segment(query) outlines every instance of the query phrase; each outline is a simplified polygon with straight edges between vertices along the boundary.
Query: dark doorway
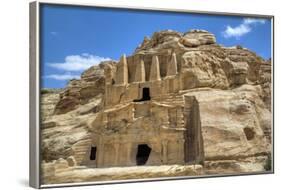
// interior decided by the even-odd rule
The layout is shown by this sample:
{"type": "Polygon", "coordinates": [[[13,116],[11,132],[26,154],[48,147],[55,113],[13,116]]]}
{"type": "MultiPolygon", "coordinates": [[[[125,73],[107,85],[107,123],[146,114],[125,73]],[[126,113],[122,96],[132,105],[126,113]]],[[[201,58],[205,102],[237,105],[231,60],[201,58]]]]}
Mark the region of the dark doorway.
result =
{"type": "Polygon", "coordinates": [[[143,91],[142,94],[142,98],[140,99],[134,100],[134,102],[147,101],[151,99],[150,94],[150,89],[148,88],[143,88],[142,91],[143,91]]]}
{"type": "Polygon", "coordinates": [[[96,160],[96,152],[97,148],[95,147],[91,147],[90,160],[96,160]]]}
{"type": "Polygon", "coordinates": [[[148,88],[143,88],[143,98],[142,96],[143,101],[150,100],[151,99],[150,96],[150,89],[148,88]]]}
{"type": "Polygon", "coordinates": [[[138,144],[138,149],[136,157],[136,161],[137,165],[145,165],[149,157],[151,150],[151,148],[146,144],[140,144],[139,146],[138,144]]]}

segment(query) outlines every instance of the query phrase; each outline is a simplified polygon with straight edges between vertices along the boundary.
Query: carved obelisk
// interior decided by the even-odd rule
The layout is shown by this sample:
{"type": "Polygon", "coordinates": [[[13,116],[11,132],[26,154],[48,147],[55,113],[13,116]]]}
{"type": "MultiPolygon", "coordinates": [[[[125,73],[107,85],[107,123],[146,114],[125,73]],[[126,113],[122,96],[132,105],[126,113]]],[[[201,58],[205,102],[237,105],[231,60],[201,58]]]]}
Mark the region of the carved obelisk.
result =
{"type": "Polygon", "coordinates": [[[149,80],[152,81],[157,81],[161,80],[160,74],[159,63],[158,56],[155,55],[154,57],[153,55],[152,62],[150,70],[150,75],[149,80]]]}
{"type": "Polygon", "coordinates": [[[144,62],[142,58],[141,58],[139,63],[137,63],[135,77],[135,82],[145,82],[145,71],[144,62]]]}
{"type": "Polygon", "coordinates": [[[119,85],[124,85],[128,84],[128,69],[126,55],[124,55],[126,54],[122,55],[119,62],[117,67],[116,80],[116,84],[119,85]]]}
{"type": "Polygon", "coordinates": [[[170,61],[168,64],[167,68],[167,72],[166,76],[172,76],[177,75],[177,60],[176,55],[177,54],[173,53],[170,61]]]}

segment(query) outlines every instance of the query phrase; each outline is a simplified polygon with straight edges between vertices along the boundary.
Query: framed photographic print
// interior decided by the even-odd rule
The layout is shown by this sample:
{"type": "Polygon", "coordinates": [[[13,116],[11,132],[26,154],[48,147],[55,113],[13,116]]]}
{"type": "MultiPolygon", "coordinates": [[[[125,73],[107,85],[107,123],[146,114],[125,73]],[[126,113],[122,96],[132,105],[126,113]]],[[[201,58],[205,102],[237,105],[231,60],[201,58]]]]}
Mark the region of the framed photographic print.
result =
{"type": "Polygon", "coordinates": [[[190,178],[273,173],[273,115],[274,109],[273,50],[273,16],[163,9],[138,7],[116,7],[38,1],[30,3],[30,185],[37,188],[107,183],[117,183],[190,178]]]}

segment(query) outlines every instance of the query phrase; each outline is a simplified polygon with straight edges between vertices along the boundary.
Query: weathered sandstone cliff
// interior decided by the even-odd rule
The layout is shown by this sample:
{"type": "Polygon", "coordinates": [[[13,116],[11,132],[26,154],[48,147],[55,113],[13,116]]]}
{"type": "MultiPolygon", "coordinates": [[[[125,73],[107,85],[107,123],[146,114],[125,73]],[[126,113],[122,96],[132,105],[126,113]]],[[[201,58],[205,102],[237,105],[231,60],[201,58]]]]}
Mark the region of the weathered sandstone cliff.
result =
{"type": "Polygon", "coordinates": [[[216,43],[215,35],[203,30],[192,30],[183,34],[175,31],[167,30],[154,33],[151,38],[146,37],[131,56],[122,56],[120,61],[106,61],[85,71],[81,76],[81,80],[71,80],[66,88],[60,92],[47,92],[42,95],[42,153],[44,182],[49,183],[57,183],[71,177],[72,181],[84,181],[114,179],[130,179],[138,176],[146,177],[235,173],[262,172],[270,170],[271,148],[271,125],[272,121],[271,104],[271,60],[264,60],[253,52],[240,46],[232,47],[224,47],[216,43]],[[145,144],[151,149],[145,165],[149,165],[145,172],[137,169],[138,160],[135,160],[137,149],[133,149],[140,143],[145,144]],[[121,172],[117,176],[111,169],[106,179],[103,169],[99,170],[102,176],[89,174],[91,168],[110,166],[121,172]],[[134,166],[131,172],[126,171],[119,166],[134,166]],[[93,146],[98,151],[97,158],[92,158],[93,146]],[[197,169],[189,169],[188,164],[196,164],[197,169]],[[168,170],[174,167],[179,167],[179,173],[173,170],[168,170]],[[161,168],[158,172],[151,173],[156,167],[161,168]]]}

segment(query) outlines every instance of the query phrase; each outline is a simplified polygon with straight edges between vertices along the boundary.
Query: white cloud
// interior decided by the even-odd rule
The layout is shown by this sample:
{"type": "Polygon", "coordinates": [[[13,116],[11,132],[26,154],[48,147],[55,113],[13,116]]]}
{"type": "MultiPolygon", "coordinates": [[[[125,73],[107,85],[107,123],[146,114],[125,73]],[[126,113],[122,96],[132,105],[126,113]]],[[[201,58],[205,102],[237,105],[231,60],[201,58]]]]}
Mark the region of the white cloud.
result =
{"type": "Polygon", "coordinates": [[[246,18],[246,20],[245,18],[243,22],[246,24],[258,24],[256,23],[264,24],[265,23],[265,19],[258,19],[250,18],[246,18]]]}
{"type": "Polygon", "coordinates": [[[223,30],[223,36],[226,38],[234,37],[238,38],[252,31],[254,25],[259,24],[264,24],[265,22],[265,20],[263,19],[245,18],[241,24],[235,27],[229,26],[229,24],[226,28],[224,32],[223,30]]]}
{"type": "Polygon", "coordinates": [[[224,37],[228,38],[231,37],[240,37],[250,32],[251,31],[251,27],[247,26],[249,25],[242,24],[236,27],[227,26],[226,30],[224,32],[224,37]]]}
{"type": "Polygon", "coordinates": [[[98,65],[100,62],[110,60],[110,58],[98,57],[100,56],[93,55],[86,53],[81,54],[83,55],[70,55],[66,57],[64,62],[62,63],[48,63],[47,62],[48,66],[61,70],[68,71],[82,71],[87,69],[94,65],[98,65]]]}
{"type": "Polygon", "coordinates": [[[62,75],[58,74],[53,74],[45,76],[44,78],[46,78],[58,80],[67,80],[74,79],[78,79],[81,77],[78,75],[74,75],[70,73],[65,73],[67,74],[60,74],[62,75]]]}
{"type": "Polygon", "coordinates": [[[53,31],[51,32],[50,33],[50,34],[55,36],[55,35],[59,34],[57,32],[53,31]]]}

